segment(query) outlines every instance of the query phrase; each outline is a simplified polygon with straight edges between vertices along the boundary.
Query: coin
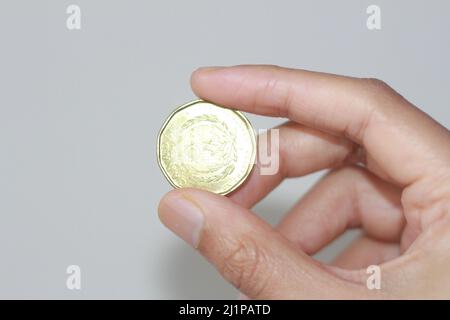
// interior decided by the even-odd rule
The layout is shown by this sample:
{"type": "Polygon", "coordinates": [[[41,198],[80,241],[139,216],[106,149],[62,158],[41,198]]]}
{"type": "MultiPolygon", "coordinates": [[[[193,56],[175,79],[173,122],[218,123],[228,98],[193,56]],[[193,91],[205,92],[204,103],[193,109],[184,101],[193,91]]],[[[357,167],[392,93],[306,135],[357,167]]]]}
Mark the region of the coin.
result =
{"type": "Polygon", "coordinates": [[[179,107],[171,114],[162,127],[158,136],[157,147],[157,154],[159,166],[167,179],[174,188],[191,187],[203,189],[219,194],[226,195],[241,185],[249,175],[254,165],[256,152],[256,141],[254,131],[249,121],[241,112],[219,106],[203,100],[195,100],[179,107]]]}

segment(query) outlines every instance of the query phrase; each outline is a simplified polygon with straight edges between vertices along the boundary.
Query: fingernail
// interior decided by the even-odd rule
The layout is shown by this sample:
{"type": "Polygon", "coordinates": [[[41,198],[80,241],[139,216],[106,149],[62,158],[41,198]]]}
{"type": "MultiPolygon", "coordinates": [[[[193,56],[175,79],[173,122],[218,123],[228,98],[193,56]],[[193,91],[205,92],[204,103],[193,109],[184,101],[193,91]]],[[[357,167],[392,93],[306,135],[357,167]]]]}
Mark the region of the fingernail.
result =
{"type": "Polygon", "coordinates": [[[213,71],[225,68],[222,66],[206,66],[204,67],[200,67],[195,71],[202,72],[206,72],[213,71]]]}
{"type": "Polygon", "coordinates": [[[190,195],[182,194],[182,195],[169,198],[165,200],[164,204],[160,206],[159,213],[160,218],[164,225],[185,241],[195,248],[197,248],[199,243],[201,230],[204,222],[204,217],[200,207],[196,204],[194,199],[190,195]]]}

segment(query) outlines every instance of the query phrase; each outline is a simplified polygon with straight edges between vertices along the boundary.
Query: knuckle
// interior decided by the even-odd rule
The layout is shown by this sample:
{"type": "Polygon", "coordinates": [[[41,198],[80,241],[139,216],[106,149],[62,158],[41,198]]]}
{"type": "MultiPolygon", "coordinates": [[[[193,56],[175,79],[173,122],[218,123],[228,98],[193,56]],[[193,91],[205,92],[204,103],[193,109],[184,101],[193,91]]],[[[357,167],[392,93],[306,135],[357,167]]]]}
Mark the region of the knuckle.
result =
{"type": "Polygon", "coordinates": [[[429,227],[438,222],[443,222],[450,218],[450,173],[435,169],[436,173],[427,177],[405,189],[402,193],[401,202],[404,208],[406,219],[418,219],[423,228],[429,227]]]}
{"type": "Polygon", "coordinates": [[[224,277],[237,288],[244,292],[250,292],[255,296],[257,296],[264,291],[267,286],[271,272],[267,272],[270,265],[268,255],[265,250],[260,247],[255,240],[249,237],[244,237],[230,245],[230,249],[224,257],[221,272],[224,277]]]}
{"type": "Polygon", "coordinates": [[[377,78],[362,78],[361,80],[366,87],[373,90],[391,90],[391,87],[385,82],[384,81],[377,78]]]}
{"type": "MultiPolygon", "coordinates": [[[[386,105],[393,98],[399,96],[397,92],[393,89],[384,81],[376,78],[363,78],[360,80],[362,83],[362,90],[365,94],[364,95],[368,100],[369,104],[367,106],[369,107],[367,111],[371,111],[378,110],[386,105]]],[[[372,112],[368,112],[369,116],[372,112]]]]}

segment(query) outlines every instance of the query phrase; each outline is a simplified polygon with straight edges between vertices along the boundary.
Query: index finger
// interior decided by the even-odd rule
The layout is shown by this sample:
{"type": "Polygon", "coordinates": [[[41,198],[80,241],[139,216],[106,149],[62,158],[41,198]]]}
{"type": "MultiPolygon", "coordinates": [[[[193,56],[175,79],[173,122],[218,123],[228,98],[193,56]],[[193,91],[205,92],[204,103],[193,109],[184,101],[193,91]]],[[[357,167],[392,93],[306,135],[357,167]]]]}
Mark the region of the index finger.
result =
{"type": "Polygon", "coordinates": [[[191,79],[191,84],[194,91],[201,98],[226,106],[257,114],[288,118],[299,123],[331,133],[345,136],[363,146],[377,167],[382,168],[390,179],[404,186],[408,185],[432,173],[438,172],[440,168],[445,168],[450,158],[450,136],[448,131],[381,81],[373,79],[362,79],[308,71],[283,68],[275,66],[259,65],[244,65],[246,66],[200,68],[194,72],[191,79]]]}

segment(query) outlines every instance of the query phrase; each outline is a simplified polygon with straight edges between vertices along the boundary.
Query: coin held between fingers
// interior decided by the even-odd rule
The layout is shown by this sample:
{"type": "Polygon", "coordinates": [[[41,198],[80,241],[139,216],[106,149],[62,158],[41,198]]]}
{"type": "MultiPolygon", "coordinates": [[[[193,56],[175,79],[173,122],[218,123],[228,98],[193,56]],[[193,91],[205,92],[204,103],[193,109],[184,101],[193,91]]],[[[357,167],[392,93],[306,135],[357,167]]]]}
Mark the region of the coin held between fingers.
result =
{"type": "Polygon", "coordinates": [[[195,100],[179,107],[169,116],[162,127],[158,136],[157,147],[157,153],[158,163],[163,173],[172,186],[176,188],[193,187],[225,195],[239,187],[249,175],[254,165],[256,154],[256,140],[253,128],[247,118],[239,111],[219,106],[203,100],[195,100]]]}

